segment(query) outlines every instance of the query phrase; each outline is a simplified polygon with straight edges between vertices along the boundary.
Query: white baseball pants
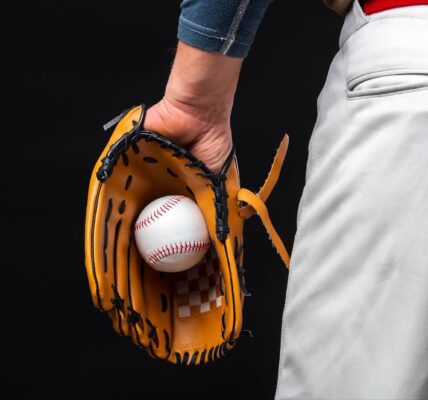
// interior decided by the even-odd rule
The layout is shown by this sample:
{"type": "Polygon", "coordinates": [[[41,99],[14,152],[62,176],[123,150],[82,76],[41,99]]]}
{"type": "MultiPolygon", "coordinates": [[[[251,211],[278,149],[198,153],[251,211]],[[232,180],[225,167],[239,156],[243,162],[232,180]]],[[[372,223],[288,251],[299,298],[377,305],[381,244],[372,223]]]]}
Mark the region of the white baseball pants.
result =
{"type": "Polygon", "coordinates": [[[283,318],[280,360],[276,400],[295,399],[389,399],[428,399],[428,6],[403,7],[366,16],[356,0],[346,18],[340,37],[340,48],[332,63],[325,85],[318,99],[318,119],[310,140],[305,185],[298,209],[296,235],[290,263],[290,272],[283,318]]]}

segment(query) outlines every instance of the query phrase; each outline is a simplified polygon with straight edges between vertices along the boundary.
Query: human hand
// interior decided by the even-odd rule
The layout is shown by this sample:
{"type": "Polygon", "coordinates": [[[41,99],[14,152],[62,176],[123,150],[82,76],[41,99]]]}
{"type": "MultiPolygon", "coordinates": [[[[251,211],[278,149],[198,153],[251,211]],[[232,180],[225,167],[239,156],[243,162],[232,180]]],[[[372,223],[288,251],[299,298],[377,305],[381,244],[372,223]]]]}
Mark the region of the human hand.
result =
{"type": "Polygon", "coordinates": [[[204,162],[214,173],[218,173],[223,165],[232,148],[232,134],[229,120],[213,115],[206,115],[206,112],[197,108],[171,101],[164,97],[161,101],[148,109],[146,116],[144,125],[145,129],[160,133],[164,136],[169,138],[178,144],[185,147],[196,157],[204,162]]]}
{"type": "Polygon", "coordinates": [[[218,173],[223,165],[232,148],[232,135],[230,123],[230,117],[242,59],[225,56],[219,53],[206,52],[179,42],[176,56],[166,89],[164,97],[147,111],[144,128],[157,132],[186,147],[199,159],[205,163],[213,172],[218,173]]]}

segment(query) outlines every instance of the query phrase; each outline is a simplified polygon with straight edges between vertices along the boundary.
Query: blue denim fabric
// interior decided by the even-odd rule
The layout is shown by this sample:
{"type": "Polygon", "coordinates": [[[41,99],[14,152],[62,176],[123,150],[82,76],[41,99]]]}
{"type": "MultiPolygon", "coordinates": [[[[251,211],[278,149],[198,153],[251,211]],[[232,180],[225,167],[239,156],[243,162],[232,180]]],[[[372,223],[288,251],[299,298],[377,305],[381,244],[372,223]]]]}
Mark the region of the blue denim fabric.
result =
{"type": "Polygon", "coordinates": [[[229,56],[242,58],[246,57],[256,34],[259,25],[268,6],[274,0],[183,0],[181,4],[181,14],[179,18],[178,33],[178,39],[193,47],[199,48],[208,51],[220,52],[229,56]]]}

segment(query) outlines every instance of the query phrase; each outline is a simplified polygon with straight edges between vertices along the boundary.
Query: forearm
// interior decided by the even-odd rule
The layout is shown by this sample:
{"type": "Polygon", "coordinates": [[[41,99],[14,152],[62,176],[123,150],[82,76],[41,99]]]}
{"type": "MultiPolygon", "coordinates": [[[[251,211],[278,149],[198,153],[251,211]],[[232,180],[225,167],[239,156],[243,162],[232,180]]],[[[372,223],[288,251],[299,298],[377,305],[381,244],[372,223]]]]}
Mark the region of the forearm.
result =
{"type": "Polygon", "coordinates": [[[249,50],[265,12],[272,0],[182,0],[181,5],[181,14],[179,19],[178,36],[179,41],[176,56],[166,89],[165,100],[177,103],[181,107],[198,107],[202,112],[209,110],[214,115],[226,118],[230,117],[230,113],[242,63],[249,50]]]}
{"type": "Polygon", "coordinates": [[[208,52],[189,46],[183,42],[179,41],[176,55],[166,89],[165,96],[166,100],[173,103],[186,111],[199,111],[217,118],[229,119],[232,107],[243,59],[229,57],[217,52],[208,52]]]}
{"type": "Polygon", "coordinates": [[[184,0],[181,5],[182,9],[178,32],[178,47],[163,98],[148,110],[144,125],[146,129],[158,132],[190,150],[194,156],[204,162],[206,166],[215,172],[219,172],[233,147],[230,119],[241,67],[266,9],[271,0],[184,0]]]}
{"type": "Polygon", "coordinates": [[[232,139],[230,119],[236,88],[243,59],[229,57],[216,52],[209,52],[200,50],[179,42],[175,58],[163,98],[155,105],[148,110],[144,125],[146,129],[156,131],[170,138],[180,145],[187,146],[194,156],[200,159],[214,172],[219,172],[232,148],[232,139]]]}

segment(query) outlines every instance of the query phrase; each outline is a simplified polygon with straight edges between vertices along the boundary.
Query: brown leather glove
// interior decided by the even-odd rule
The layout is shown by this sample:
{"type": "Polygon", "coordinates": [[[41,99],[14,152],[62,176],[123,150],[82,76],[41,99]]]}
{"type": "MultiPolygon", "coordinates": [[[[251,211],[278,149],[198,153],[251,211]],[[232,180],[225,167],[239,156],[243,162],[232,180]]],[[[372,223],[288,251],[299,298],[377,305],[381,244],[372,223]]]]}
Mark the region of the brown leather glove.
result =
{"type": "Polygon", "coordinates": [[[220,173],[214,174],[199,160],[186,150],[159,134],[143,129],[146,108],[143,104],[122,115],[106,147],[96,164],[90,181],[85,230],[85,262],[94,305],[111,317],[116,333],[130,336],[135,344],[145,348],[151,356],[184,365],[197,365],[218,359],[234,347],[241,332],[244,295],[248,294],[245,286],[243,261],[243,221],[255,213],[259,214],[273,243],[288,268],[289,256],[281,240],[272,226],[264,203],[276,183],[288,147],[288,135],[284,136],[265,184],[258,194],[240,187],[237,162],[233,149],[220,173]],[[207,224],[212,244],[203,262],[187,271],[174,273],[158,272],[144,263],[134,243],[133,228],[140,211],[151,201],[165,195],[184,195],[195,201],[201,209],[207,224]]]}

